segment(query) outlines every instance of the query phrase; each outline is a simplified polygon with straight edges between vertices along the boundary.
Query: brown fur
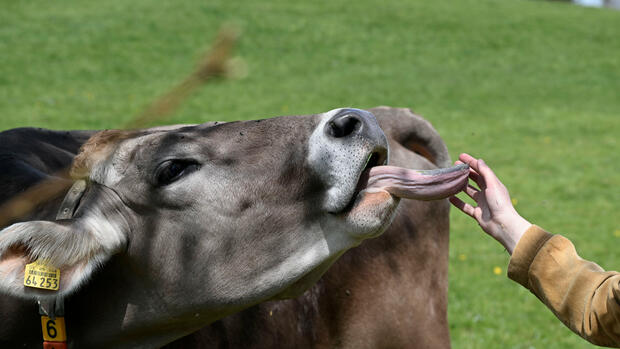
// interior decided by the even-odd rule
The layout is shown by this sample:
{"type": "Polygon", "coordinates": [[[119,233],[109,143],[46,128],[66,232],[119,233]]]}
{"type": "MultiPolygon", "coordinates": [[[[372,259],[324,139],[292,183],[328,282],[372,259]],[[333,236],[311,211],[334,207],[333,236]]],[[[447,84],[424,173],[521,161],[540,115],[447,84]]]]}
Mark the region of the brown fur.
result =
{"type": "MultiPolygon", "coordinates": [[[[164,347],[168,349],[191,348],[374,348],[415,348],[444,349],[450,347],[450,341],[447,314],[449,221],[449,205],[446,200],[429,202],[402,200],[393,223],[382,236],[366,241],[343,255],[323,276],[320,281],[298,298],[263,303],[218,321],[164,347]]],[[[380,107],[372,110],[390,141],[391,163],[398,166],[420,169],[449,166],[450,160],[445,145],[430,123],[406,109],[380,107]]]]}
{"type": "MultiPolygon", "coordinates": [[[[327,272],[319,282],[298,298],[287,300],[266,302],[216,322],[191,335],[168,345],[168,348],[424,348],[446,348],[450,347],[447,320],[448,216],[449,206],[446,201],[430,202],[403,201],[393,224],[381,237],[367,241],[343,255],[327,272]]],[[[420,169],[447,166],[448,156],[445,146],[430,124],[405,109],[378,108],[372,110],[389,138],[393,164],[420,169]]],[[[0,317],[6,319],[0,337],[0,344],[7,340],[6,333],[20,333],[19,340],[26,341],[33,347],[40,346],[40,337],[27,335],[40,331],[35,305],[8,298],[0,302],[0,317]]],[[[107,154],[117,143],[131,136],[123,131],[106,131],[83,147],[81,159],[77,159],[74,165],[77,176],[86,176],[96,162],[88,160],[85,154],[107,154]]],[[[78,332],[81,324],[75,322],[80,312],[111,315],[122,319],[126,314],[125,308],[117,312],[113,309],[97,309],[100,303],[92,304],[92,298],[80,299],[67,302],[76,313],[74,318],[68,318],[68,327],[78,332]]],[[[16,189],[29,186],[40,178],[33,175],[33,180],[20,176],[14,176],[24,182],[7,189],[8,198],[16,194],[16,189]]],[[[128,270],[126,261],[119,257],[110,261],[110,269],[121,271],[128,270]]],[[[51,134],[49,143],[55,147],[68,142],[59,135],[51,134]]],[[[93,289],[104,286],[101,276],[91,281],[93,289]]],[[[50,219],[58,205],[51,205],[50,219]]],[[[75,154],[77,147],[66,150],[75,154]]],[[[108,296],[117,297],[113,290],[108,296]]],[[[34,154],[44,152],[30,150],[34,154]]]]}
{"type": "Polygon", "coordinates": [[[83,179],[88,177],[93,167],[96,163],[105,159],[109,156],[120,142],[136,135],[136,131],[126,130],[105,130],[95,134],[85,143],[81,146],[79,152],[75,158],[71,167],[70,173],[72,178],[77,179],[83,179]]]}

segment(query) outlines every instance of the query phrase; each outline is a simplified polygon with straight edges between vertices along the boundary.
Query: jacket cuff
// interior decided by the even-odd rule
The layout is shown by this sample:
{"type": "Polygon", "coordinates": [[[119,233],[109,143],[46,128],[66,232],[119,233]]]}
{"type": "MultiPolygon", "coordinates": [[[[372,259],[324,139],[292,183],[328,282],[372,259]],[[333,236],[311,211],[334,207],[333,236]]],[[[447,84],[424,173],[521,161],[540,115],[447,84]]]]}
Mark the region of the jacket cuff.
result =
{"type": "Polygon", "coordinates": [[[529,289],[529,269],[532,262],[541,248],[553,235],[547,232],[538,226],[532,225],[526,231],[517,243],[510,260],[507,273],[509,278],[517,282],[523,286],[529,289]]]}

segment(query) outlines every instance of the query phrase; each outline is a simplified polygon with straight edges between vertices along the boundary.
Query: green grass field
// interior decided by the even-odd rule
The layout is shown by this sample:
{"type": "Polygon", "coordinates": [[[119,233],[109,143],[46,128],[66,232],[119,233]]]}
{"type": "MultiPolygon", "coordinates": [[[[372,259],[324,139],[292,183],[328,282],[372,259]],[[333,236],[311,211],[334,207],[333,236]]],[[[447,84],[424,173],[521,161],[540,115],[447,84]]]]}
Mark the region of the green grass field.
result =
{"type": "MultiPolygon", "coordinates": [[[[208,85],[185,104],[167,123],[227,120],[320,112],[341,106],[368,107],[379,105],[408,106],[431,121],[445,140],[454,158],[463,150],[484,158],[495,169],[511,191],[519,211],[529,220],[572,239],[581,255],[609,269],[620,269],[620,90],[620,11],[584,8],[561,3],[518,0],[403,1],[337,0],[294,3],[290,1],[82,1],[3,1],[0,13],[0,130],[26,125],[62,129],[118,128],[190,72],[223,22],[234,22],[243,30],[238,53],[245,60],[249,73],[246,78],[208,85]]],[[[449,320],[454,348],[586,348],[590,346],[563,326],[534,296],[504,276],[509,256],[471,221],[453,209],[450,258],[449,320]]]]}

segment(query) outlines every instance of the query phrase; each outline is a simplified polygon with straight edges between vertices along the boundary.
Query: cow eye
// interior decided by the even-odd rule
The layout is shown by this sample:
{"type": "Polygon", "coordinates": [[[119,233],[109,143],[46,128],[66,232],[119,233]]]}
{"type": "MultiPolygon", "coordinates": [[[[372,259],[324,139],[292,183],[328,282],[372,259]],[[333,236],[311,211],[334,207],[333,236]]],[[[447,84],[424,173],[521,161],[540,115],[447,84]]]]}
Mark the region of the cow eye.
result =
{"type": "Polygon", "coordinates": [[[195,161],[189,160],[170,160],[161,164],[156,172],[155,178],[157,186],[164,186],[169,184],[179,179],[183,176],[197,169],[200,166],[195,161]]]}

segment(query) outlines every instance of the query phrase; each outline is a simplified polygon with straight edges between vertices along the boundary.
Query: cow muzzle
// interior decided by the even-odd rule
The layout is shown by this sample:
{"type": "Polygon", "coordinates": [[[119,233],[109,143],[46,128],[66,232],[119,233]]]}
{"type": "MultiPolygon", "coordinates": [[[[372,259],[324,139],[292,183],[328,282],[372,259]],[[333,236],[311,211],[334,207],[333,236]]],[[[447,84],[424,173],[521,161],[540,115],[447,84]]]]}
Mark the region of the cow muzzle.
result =
{"type": "Polygon", "coordinates": [[[364,238],[380,234],[389,224],[401,198],[421,200],[434,200],[446,198],[458,192],[466,185],[469,169],[464,165],[428,171],[416,171],[387,165],[389,154],[387,139],[373,114],[362,110],[345,108],[333,110],[322,115],[322,119],[310,138],[309,153],[309,162],[311,167],[327,187],[323,200],[323,209],[344,224],[345,229],[355,237],[364,238]]]}
{"type": "Polygon", "coordinates": [[[344,108],[330,111],[321,115],[322,120],[312,134],[309,140],[309,163],[311,168],[325,185],[327,189],[322,203],[324,211],[335,214],[342,212],[349,206],[356,190],[356,186],[362,172],[372,166],[388,164],[388,142],[374,115],[369,112],[357,109],[344,108]]]}

